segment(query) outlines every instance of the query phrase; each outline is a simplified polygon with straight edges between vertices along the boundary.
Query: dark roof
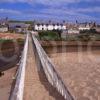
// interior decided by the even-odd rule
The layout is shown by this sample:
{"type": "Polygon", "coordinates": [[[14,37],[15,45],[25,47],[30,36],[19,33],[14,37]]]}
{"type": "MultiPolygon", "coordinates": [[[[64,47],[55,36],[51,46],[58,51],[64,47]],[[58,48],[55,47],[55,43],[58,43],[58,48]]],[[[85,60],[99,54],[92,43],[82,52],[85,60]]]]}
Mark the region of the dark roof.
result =
{"type": "Polygon", "coordinates": [[[0,24],[2,25],[3,24],[7,24],[8,22],[9,21],[5,18],[6,19],[0,19],[0,24]]]}
{"type": "Polygon", "coordinates": [[[0,25],[0,28],[8,27],[8,25],[0,25]]]}
{"type": "Polygon", "coordinates": [[[28,27],[27,24],[23,23],[16,23],[12,22],[12,24],[10,21],[9,26],[9,27],[13,27],[20,26],[22,28],[27,28],[28,27]]]}
{"type": "Polygon", "coordinates": [[[56,22],[52,21],[54,22],[50,21],[37,21],[33,24],[38,25],[64,25],[66,23],[60,22],[56,22]]]}

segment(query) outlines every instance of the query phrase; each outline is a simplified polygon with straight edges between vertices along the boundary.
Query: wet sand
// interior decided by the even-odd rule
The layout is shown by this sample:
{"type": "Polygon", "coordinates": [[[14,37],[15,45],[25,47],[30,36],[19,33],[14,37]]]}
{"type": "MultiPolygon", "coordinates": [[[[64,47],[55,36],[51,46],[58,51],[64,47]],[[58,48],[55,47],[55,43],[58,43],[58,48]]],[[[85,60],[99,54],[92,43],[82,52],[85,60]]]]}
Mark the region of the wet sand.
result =
{"type": "Polygon", "coordinates": [[[57,71],[58,71],[65,83],[69,90],[72,94],[74,96],[75,100],[100,100],[100,52],[98,55],[98,52],[94,53],[94,55],[89,54],[86,52],[78,52],[80,53],[74,52],[68,52],[70,53],[66,52],[68,53],[61,53],[51,54],[50,56],[52,60],[56,66],[55,67],[57,71]]]}
{"type": "Polygon", "coordinates": [[[24,40],[23,42],[19,43],[16,47],[13,42],[5,42],[3,43],[1,48],[0,49],[0,70],[3,71],[7,70],[7,69],[11,68],[20,60],[20,56],[23,49],[24,44],[24,40]]]}
{"type": "Polygon", "coordinates": [[[12,68],[8,70],[4,71],[4,75],[0,77],[0,100],[8,100],[10,95],[12,85],[13,81],[13,78],[15,75],[17,67],[13,67],[15,68],[12,68]]]}
{"type": "Polygon", "coordinates": [[[57,52],[52,52],[52,50],[50,50],[50,47],[48,51],[50,53],[48,54],[56,66],[55,67],[55,68],[58,72],[64,81],[65,84],[73,96],[74,96],[75,100],[100,100],[100,49],[98,48],[94,50],[87,52],[87,50],[81,51],[79,52],[75,49],[69,48],[69,51],[62,52],[58,52],[59,50],[55,51],[57,52]]]}
{"type": "MultiPolygon", "coordinates": [[[[5,42],[0,42],[0,71],[3,71],[4,73],[5,74],[0,77],[0,100],[8,100],[10,95],[11,90],[13,83],[13,77],[15,76],[17,68],[16,64],[17,64],[20,59],[21,52],[23,49],[24,41],[22,42],[18,42],[17,46],[16,44],[15,46],[14,43],[9,41],[10,42],[3,41],[5,42]],[[14,55],[15,57],[15,59],[11,59],[14,55]]],[[[0,39],[16,39],[17,42],[17,39],[24,39],[25,37],[24,35],[18,34],[12,34],[8,33],[4,34],[5,33],[0,33],[0,39]]]]}

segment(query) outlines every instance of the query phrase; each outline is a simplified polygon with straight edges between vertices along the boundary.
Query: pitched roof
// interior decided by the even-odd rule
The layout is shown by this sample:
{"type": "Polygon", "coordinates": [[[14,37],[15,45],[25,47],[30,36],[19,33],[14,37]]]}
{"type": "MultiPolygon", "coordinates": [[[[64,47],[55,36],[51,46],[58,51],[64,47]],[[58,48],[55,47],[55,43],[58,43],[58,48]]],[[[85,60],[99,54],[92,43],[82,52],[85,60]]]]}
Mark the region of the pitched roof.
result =
{"type": "Polygon", "coordinates": [[[15,22],[17,23],[13,22],[10,22],[9,25],[9,27],[14,27],[19,26],[23,28],[29,27],[28,26],[28,25],[24,23],[19,23],[15,22]]]}
{"type": "Polygon", "coordinates": [[[0,24],[2,25],[3,24],[7,24],[8,22],[7,18],[3,19],[0,19],[0,24]]]}
{"type": "Polygon", "coordinates": [[[64,25],[66,23],[61,22],[51,21],[37,21],[33,24],[38,25],[64,25]]]}

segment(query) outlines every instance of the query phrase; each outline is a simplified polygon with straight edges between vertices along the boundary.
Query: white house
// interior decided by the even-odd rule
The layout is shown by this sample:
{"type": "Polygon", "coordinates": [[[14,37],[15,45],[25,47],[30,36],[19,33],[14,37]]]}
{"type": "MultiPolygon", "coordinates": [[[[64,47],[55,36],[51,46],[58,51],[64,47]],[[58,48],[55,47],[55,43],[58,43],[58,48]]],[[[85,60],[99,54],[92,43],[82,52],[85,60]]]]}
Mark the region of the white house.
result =
{"type": "Polygon", "coordinates": [[[0,26],[0,32],[8,32],[8,26],[0,26]]]}
{"type": "Polygon", "coordinates": [[[72,34],[80,34],[80,32],[78,28],[68,28],[68,29],[63,31],[61,35],[62,38],[66,38],[69,33],[69,35],[72,34]]]}
{"type": "Polygon", "coordinates": [[[88,26],[80,25],[79,28],[79,30],[89,30],[92,29],[88,26]]]}
{"type": "Polygon", "coordinates": [[[100,33],[100,25],[96,25],[95,29],[96,31],[96,32],[100,33]]]}
{"type": "Polygon", "coordinates": [[[93,28],[94,27],[94,23],[82,23],[84,24],[79,24],[79,28],[80,32],[82,30],[89,30],[93,28]]]}
{"type": "Polygon", "coordinates": [[[66,30],[66,24],[54,23],[35,23],[34,28],[34,30],[38,31],[39,30],[66,30]]]}
{"type": "Polygon", "coordinates": [[[77,29],[73,29],[75,28],[71,29],[68,29],[68,34],[79,34],[81,32],[77,29]]]}
{"type": "Polygon", "coordinates": [[[0,19],[0,32],[7,32],[9,28],[8,27],[8,19],[6,18],[4,19],[0,19]]]}
{"type": "Polygon", "coordinates": [[[17,23],[13,22],[11,23],[10,21],[9,25],[9,29],[10,31],[14,31],[19,33],[22,32],[26,32],[28,29],[29,25],[28,25],[24,23],[17,23]]]}

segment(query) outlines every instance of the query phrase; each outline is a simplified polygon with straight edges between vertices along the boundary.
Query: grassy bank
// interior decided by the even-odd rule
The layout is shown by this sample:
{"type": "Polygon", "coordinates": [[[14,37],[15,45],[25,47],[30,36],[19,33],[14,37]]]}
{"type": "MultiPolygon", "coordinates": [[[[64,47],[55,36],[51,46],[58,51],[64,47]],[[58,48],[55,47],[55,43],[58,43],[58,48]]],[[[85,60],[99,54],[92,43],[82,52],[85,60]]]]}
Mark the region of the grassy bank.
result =
{"type": "Polygon", "coordinates": [[[10,53],[8,52],[16,49],[16,47],[19,48],[20,51],[23,47],[24,45],[24,39],[20,39],[14,40],[10,39],[4,40],[6,39],[0,39],[0,50],[3,54],[3,52],[6,53],[10,53]]]}
{"type": "Polygon", "coordinates": [[[40,40],[60,40],[60,31],[39,31],[39,36],[40,40]]]}
{"type": "Polygon", "coordinates": [[[56,31],[39,31],[39,37],[37,37],[41,40],[45,40],[56,41],[91,41],[95,40],[96,41],[100,41],[100,34],[94,33],[88,33],[88,32],[77,34],[67,34],[63,37],[61,36],[62,34],[62,32],[58,30],[56,31]]]}
{"type": "Polygon", "coordinates": [[[0,44],[3,43],[7,43],[16,41],[18,44],[23,44],[24,43],[24,39],[19,38],[17,39],[13,40],[15,39],[0,39],[0,44]]]}

